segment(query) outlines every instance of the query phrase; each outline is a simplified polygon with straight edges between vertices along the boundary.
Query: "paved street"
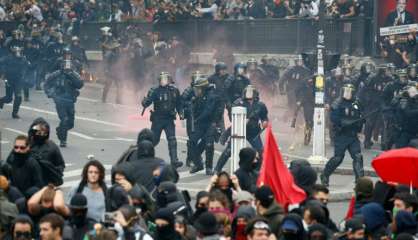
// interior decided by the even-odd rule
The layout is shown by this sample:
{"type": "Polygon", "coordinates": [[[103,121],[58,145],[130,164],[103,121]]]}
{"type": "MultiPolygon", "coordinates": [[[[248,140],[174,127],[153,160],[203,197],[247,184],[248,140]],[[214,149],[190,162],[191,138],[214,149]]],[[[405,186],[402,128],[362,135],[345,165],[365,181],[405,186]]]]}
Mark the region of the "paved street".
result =
{"type": "MultiPolygon", "coordinates": [[[[103,104],[100,100],[101,94],[101,87],[97,84],[88,84],[82,91],[76,106],[76,117],[75,128],[70,132],[68,140],[68,147],[62,150],[67,165],[64,176],[65,178],[64,189],[74,186],[79,183],[81,170],[86,161],[88,155],[93,155],[103,163],[109,172],[112,165],[118,158],[130,145],[135,144],[137,134],[142,128],[150,126],[148,110],[144,116],[140,116],[139,100],[133,93],[126,89],[124,91],[124,105],[118,105],[110,103],[103,104]]],[[[11,105],[6,105],[0,113],[0,129],[2,134],[1,145],[1,158],[5,159],[12,148],[13,140],[17,135],[26,133],[31,122],[37,117],[43,117],[50,123],[52,139],[57,142],[55,131],[58,121],[53,101],[47,98],[42,91],[31,91],[31,97],[30,102],[23,102],[20,113],[21,119],[15,120],[11,118],[11,105]]],[[[289,122],[283,122],[284,109],[277,106],[270,110],[270,116],[273,120],[272,124],[281,150],[287,161],[299,158],[308,158],[311,151],[311,146],[305,146],[301,144],[303,131],[296,132],[289,127],[289,122]],[[290,145],[294,145],[294,150],[290,149],[290,145]]],[[[193,193],[205,188],[209,178],[202,173],[190,175],[186,167],[179,170],[181,178],[179,186],[188,189],[193,193]]],[[[336,175],[331,178],[331,191],[336,192],[344,192],[348,195],[353,189],[353,180],[351,176],[336,175]]],[[[182,121],[177,121],[178,149],[180,160],[184,161],[186,156],[186,135],[182,121]]],[[[167,143],[164,139],[157,147],[156,155],[168,161],[167,143]]],[[[370,160],[380,151],[376,150],[364,151],[365,167],[370,169],[370,160]]],[[[216,145],[215,161],[223,149],[222,145],[216,145]]],[[[351,160],[347,158],[343,165],[347,168],[351,168],[351,160]]],[[[332,156],[332,147],[327,146],[327,155],[332,156]]],[[[4,87],[0,83],[0,96],[4,96],[4,87]]],[[[110,93],[109,102],[114,101],[114,96],[110,93]]],[[[343,203],[336,203],[339,212],[343,203]]]]}

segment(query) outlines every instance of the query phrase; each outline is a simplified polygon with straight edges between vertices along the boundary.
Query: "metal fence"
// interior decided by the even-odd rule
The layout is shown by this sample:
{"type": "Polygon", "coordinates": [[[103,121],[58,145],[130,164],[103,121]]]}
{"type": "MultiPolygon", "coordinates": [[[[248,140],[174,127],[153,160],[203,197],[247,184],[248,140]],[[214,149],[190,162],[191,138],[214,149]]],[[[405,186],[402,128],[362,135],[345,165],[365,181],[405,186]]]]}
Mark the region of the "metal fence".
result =
{"type": "MultiPolygon", "coordinates": [[[[161,23],[155,24],[140,22],[132,22],[112,23],[112,27],[119,33],[125,30],[128,25],[135,25],[141,29],[143,33],[151,31],[159,31],[165,39],[175,35],[182,39],[189,46],[195,51],[207,52],[213,50],[211,48],[226,47],[234,52],[245,53],[262,53],[295,54],[315,49],[317,39],[318,21],[310,19],[264,19],[262,20],[241,20],[227,21],[194,20],[172,23],[161,23]]],[[[361,17],[346,19],[327,19],[325,22],[325,34],[326,46],[329,51],[357,55],[370,55],[373,44],[373,19],[361,17]]],[[[91,22],[80,25],[80,37],[83,45],[86,49],[91,50],[99,49],[99,44],[97,40],[100,36],[100,28],[111,23],[104,23],[91,22]]],[[[0,29],[8,29],[15,25],[14,23],[6,23],[0,23],[0,29]]]]}

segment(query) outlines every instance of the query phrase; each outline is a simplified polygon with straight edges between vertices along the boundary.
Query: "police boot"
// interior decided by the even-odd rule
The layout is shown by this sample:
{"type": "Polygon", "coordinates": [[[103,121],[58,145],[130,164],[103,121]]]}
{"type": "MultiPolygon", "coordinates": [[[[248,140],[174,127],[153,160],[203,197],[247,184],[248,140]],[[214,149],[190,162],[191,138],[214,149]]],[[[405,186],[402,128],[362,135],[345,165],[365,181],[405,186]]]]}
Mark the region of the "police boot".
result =
{"type": "Polygon", "coordinates": [[[13,104],[12,118],[15,119],[20,119],[20,115],[19,117],[18,112],[22,101],[22,97],[20,96],[17,97],[16,96],[13,104]]]}
{"type": "Polygon", "coordinates": [[[311,140],[311,135],[312,131],[311,131],[312,129],[310,127],[306,125],[305,127],[304,136],[304,144],[305,146],[309,145],[309,144],[311,140]]]}
{"type": "Polygon", "coordinates": [[[205,152],[206,156],[206,175],[211,176],[214,174],[213,167],[213,161],[214,153],[213,144],[211,148],[210,146],[208,150],[207,148],[205,152]]]}
{"type": "Polygon", "coordinates": [[[363,161],[363,157],[362,157],[361,153],[356,153],[353,160],[353,170],[356,182],[357,182],[358,178],[363,177],[364,175],[363,161]]]}
{"type": "Polygon", "coordinates": [[[222,171],[222,169],[228,160],[231,155],[231,150],[229,145],[228,145],[225,150],[224,150],[219,158],[215,168],[215,173],[218,173],[222,171]]]}
{"type": "Polygon", "coordinates": [[[339,156],[334,156],[327,162],[323,171],[323,172],[320,177],[321,181],[321,183],[325,185],[325,186],[329,186],[329,178],[331,175],[335,170],[341,163],[343,161],[343,157],[339,156]]]}
{"type": "Polygon", "coordinates": [[[320,177],[321,184],[327,187],[329,187],[329,176],[325,175],[325,172],[321,174],[320,177]]]}
{"type": "Polygon", "coordinates": [[[188,167],[190,167],[192,162],[191,152],[191,148],[190,141],[187,141],[187,150],[186,165],[188,167]]]}
{"type": "Polygon", "coordinates": [[[183,164],[182,162],[178,160],[177,153],[177,143],[175,137],[169,137],[168,142],[169,152],[171,164],[175,169],[179,168],[183,166],[183,164]]]}

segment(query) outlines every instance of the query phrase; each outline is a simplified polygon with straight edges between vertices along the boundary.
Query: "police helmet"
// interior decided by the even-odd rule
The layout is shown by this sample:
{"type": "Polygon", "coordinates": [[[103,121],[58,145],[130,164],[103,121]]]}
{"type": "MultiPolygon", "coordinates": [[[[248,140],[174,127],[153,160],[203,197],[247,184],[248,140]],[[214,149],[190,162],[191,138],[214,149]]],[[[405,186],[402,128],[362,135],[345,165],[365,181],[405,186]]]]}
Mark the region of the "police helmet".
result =
{"type": "Polygon", "coordinates": [[[408,67],[408,73],[409,77],[415,79],[418,75],[418,65],[416,64],[410,64],[408,67]]]}
{"type": "Polygon", "coordinates": [[[196,79],[200,77],[202,74],[200,71],[196,71],[192,73],[192,78],[191,76],[192,83],[194,83],[196,79]]]}
{"type": "Polygon", "coordinates": [[[407,83],[408,79],[408,74],[407,69],[399,69],[396,71],[396,75],[398,79],[401,83],[407,83]]]}
{"type": "Polygon", "coordinates": [[[165,72],[161,72],[158,78],[160,86],[166,86],[170,84],[171,82],[172,84],[172,78],[170,74],[171,73],[165,72]]]}
{"type": "Polygon", "coordinates": [[[262,56],[261,61],[261,63],[266,64],[269,62],[269,57],[267,55],[263,55],[265,56],[262,56]]]}
{"type": "Polygon", "coordinates": [[[22,49],[23,51],[22,47],[17,46],[13,46],[12,48],[11,46],[11,51],[13,52],[15,56],[20,57],[22,56],[22,49]]]}
{"type": "Polygon", "coordinates": [[[217,62],[215,65],[215,72],[218,73],[222,70],[227,70],[227,65],[223,62],[217,62]]]}
{"type": "Polygon", "coordinates": [[[355,86],[354,85],[350,83],[345,83],[347,84],[344,84],[342,88],[342,92],[341,96],[346,100],[352,100],[352,99],[354,95],[355,90],[355,86]]]}
{"type": "Polygon", "coordinates": [[[371,62],[364,62],[361,66],[361,71],[364,73],[370,74],[371,73],[375,70],[375,65],[371,62]]]}
{"type": "Polygon", "coordinates": [[[256,59],[254,58],[250,58],[247,62],[247,67],[248,69],[253,70],[257,68],[257,64],[258,64],[256,59]]]}
{"type": "Polygon", "coordinates": [[[257,98],[258,94],[257,90],[256,89],[253,85],[249,85],[243,90],[242,97],[243,99],[248,100],[252,100],[256,98],[257,98]]]}
{"type": "Polygon", "coordinates": [[[201,74],[199,74],[194,80],[192,84],[194,88],[203,88],[208,86],[209,85],[209,81],[208,80],[207,75],[201,74]]]}
{"type": "Polygon", "coordinates": [[[234,74],[242,75],[245,74],[247,66],[246,68],[246,64],[242,63],[237,63],[236,65],[235,63],[234,70],[234,74]]]}
{"type": "Polygon", "coordinates": [[[304,64],[303,60],[303,56],[299,54],[299,56],[298,54],[294,60],[295,67],[296,66],[303,66],[304,64]]]}

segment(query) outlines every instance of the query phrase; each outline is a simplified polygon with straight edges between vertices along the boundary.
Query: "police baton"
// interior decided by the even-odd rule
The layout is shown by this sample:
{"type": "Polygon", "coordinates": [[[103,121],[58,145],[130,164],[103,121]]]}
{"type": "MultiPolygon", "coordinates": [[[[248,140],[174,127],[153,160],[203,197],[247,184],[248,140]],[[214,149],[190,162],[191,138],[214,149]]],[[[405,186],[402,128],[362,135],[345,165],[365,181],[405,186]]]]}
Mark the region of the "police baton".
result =
{"type": "Polygon", "coordinates": [[[141,114],[141,116],[143,116],[146,109],[146,107],[143,107],[141,114]]]}

